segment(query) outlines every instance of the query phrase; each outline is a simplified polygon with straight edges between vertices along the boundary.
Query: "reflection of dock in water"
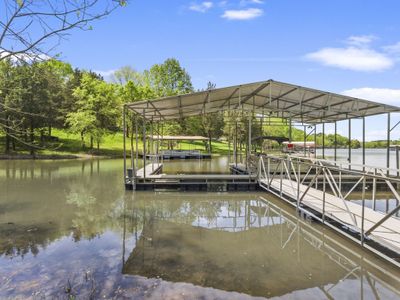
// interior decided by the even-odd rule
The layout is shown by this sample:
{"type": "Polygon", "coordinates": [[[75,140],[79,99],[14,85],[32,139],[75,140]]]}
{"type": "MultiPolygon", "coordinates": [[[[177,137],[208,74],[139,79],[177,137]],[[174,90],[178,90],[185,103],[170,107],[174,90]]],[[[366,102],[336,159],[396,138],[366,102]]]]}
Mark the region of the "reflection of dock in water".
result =
{"type": "Polygon", "coordinates": [[[364,257],[341,240],[324,231],[321,227],[312,226],[305,220],[301,219],[265,200],[246,201],[245,206],[233,215],[220,212],[211,229],[198,226],[194,223],[183,223],[173,218],[152,216],[147,219],[141,235],[129,257],[124,264],[122,273],[155,278],[159,277],[164,280],[174,282],[184,282],[223,290],[240,292],[256,296],[279,296],[302,290],[317,289],[327,298],[347,280],[357,281],[365,285],[363,292],[379,296],[381,285],[391,290],[395,295],[400,296],[400,279],[397,273],[375,264],[368,254],[364,257]]]}

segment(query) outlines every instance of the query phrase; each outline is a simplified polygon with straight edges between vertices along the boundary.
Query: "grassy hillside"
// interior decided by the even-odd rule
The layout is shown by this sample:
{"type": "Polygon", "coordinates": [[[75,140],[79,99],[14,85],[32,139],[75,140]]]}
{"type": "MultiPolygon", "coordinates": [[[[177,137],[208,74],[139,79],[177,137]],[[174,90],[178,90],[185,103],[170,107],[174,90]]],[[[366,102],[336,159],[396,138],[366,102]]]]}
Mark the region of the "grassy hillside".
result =
{"type": "MultiPolygon", "coordinates": [[[[122,133],[109,134],[105,136],[98,151],[95,144],[93,149],[89,149],[88,145],[90,144],[89,139],[85,139],[86,149],[82,148],[80,137],[78,134],[71,133],[65,130],[53,129],[52,135],[58,138],[58,142],[54,142],[46,149],[36,151],[38,155],[55,156],[67,156],[71,155],[84,156],[91,155],[111,157],[123,157],[123,137],[122,133]]],[[[199,141],[192,142],[179,142],[173,149],[191,150],[198,149],[205,152],[203,142],[199,141]]],[[[226,154],[229,150],[228,143],[226,142],[213,141],[212,144],[213,153],[222,154],[226,154]]],[[[0,136],[0,153],[4,153],[5,136],[0,136]]],[[[16,150],[19,155],[28,155],[29,151],[23,149],[17,146],[16,150]]],[[[139,141],[139,152],[143,151],[143,145],[142,141],[139,141]]],[[[130,151],[130,137],[127,140],[127,147],[129,153],[130,151]]],[[[166,149],[165,145],[162,149],[166,149]]]]}

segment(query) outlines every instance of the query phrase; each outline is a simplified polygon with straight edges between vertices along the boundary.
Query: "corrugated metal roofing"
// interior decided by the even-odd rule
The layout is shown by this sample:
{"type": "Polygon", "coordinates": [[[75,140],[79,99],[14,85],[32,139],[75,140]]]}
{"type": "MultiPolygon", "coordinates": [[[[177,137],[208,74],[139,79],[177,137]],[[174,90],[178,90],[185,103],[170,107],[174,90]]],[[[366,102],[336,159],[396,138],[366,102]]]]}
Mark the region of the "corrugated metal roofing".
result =
{"type": "Polygon", "coordinates": [[[309,124],[325,123],[360,117],[392,112],[400,112],[399,107],[328,92],[277,81],[269,80],[261,82],[251,83],[175,96],[168,97],[152,100],[148,100],[127,104],[128,108],[154,121],[163,120],[171,120],[220,111],[235,110],[253,111],[258,114],[284,118],[291,118],[293,122],[299,122],[309,124]]]}

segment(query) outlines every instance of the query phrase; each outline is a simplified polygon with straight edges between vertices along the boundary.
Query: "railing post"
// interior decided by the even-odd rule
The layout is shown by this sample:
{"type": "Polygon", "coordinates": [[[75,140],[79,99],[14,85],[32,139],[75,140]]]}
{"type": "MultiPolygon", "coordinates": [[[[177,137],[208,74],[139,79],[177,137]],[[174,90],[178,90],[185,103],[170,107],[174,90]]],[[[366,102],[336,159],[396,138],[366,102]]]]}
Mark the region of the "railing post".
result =
{"type": "Polygon", "coordinates": [[[361,225],[361,244],[363,247],[364,243],[364,232],[365,214],[365,194],[366,180],[366,176],[364,176],[362,188],[362,208],[361,225]]]}
{"type": "Polygon", "coordinates": [[[373,183],[372,190],[372,198],[373,206],[373,210],[376,210],[376,186],[377,182],[376,179],[377,171],[375,167],[374,169],[373,183]]]}
{"type": "Polygon", "coordinates": [[[298,169],[297,186],[297,210],[299,210],[300,206],[300,176],[301,170],[300,159],[298,159],[298,169]]]}

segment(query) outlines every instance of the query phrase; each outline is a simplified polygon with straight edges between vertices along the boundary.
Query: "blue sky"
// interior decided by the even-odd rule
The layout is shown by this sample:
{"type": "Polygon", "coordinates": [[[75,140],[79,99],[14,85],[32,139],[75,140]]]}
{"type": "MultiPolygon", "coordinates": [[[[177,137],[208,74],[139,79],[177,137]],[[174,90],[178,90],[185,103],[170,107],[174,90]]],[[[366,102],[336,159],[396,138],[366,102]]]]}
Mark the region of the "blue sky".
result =
{"type": "MultiPolygon", "coordinates": [[[[171,57],[176,57],[191,75],[195,88],[204,88],[209,80],[219,87],[248,82],[273,79],[393,104],[400,106],[400,0],[338,0],[332,1],[310,0],[242,0],[220,1],[143,1],[136,0],[107,18],[93,24],[93,31],[76,31],[58,47],[64,60],[71,62],[74,66],[98,71],[106,75],[122,66],[129,65],[140,71],[171,57]]],[[[385,138],[386,122],[382,116],[367,119],[368,139],[385,138]]],[[[344,135],[347,131],[344,124],[339,129],[344,135]]],[[[400,131],[394,131],[394,137],[399,138],[400,131]]],[[[393,116],[393,125],[400,119],[393,116]]],[[[361,136],[355,133],[354,137],[361,136]]]]}

